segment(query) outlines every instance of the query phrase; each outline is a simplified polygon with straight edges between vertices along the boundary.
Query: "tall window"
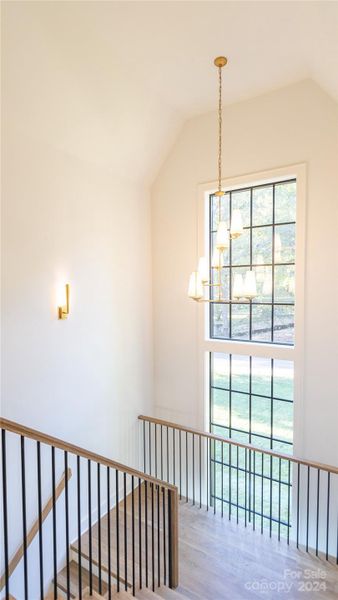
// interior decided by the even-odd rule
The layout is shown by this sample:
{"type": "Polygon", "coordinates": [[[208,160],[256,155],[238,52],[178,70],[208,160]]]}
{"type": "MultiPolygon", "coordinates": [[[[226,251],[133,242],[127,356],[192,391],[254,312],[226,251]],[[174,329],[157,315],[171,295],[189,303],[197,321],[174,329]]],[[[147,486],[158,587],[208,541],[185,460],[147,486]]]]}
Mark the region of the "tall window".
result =
{"type": "MultiPolygon", "coordinates": [[[[211,302],[209,312],[209,399],[210,431],[227,438],[286,453],[293,453],[293,420],[294,372],[293,353],[295,325],[295,267],[297,178],[288,178],[257,185],[253,184],[230,190],[221,198],[221,219],[230,223],[233,210],[240,209],[245,230],[240,237],[230,241],[229,249],[224,252],[222,274],[222,303],[211,302]],[[247,270],[255,271],[257,294],[252,300],[234,298],[234,279],[237,274],[244,276],[247,270]],[[246,342],[239,346],[237,342],[246,342]]],[[[262,485],[256,492],[257,506],[261,506],[259,494],[267,493],[264,486],[270,486],[271,503],[273,499],[270,477],[281,490],[282,500],[281,514],[273,520],[288,529],[285,516],[290,509],[288,502],[292,481],[291,473],[272,472],[272,465],[268,459],[264,469],[264,478],[257,467],[242,465],[240,476],[246,481],[245,469],[250,477],[253,473],[261,477],[262,485]]],[[[224,462],[211,447],[210,460],[210,472],[214,480],[211,488],[211,500],[217,503],[228,496],[220,490],[224,481],[231,482],[234,469],[238,469],[229,454],[224,462]]],[[[209,195],[209,252],[211,258],[215,245],[219,214],[219,197],[209,195]]],[[[270,518],[273,508],[264,506],[257,510],[262,520],[270,518]]],[[[237,511],[243,509],[245,491],[239,493],[237,511]]],[[[216,275],[210,261],[212,280],[217,283],[216,275]]]]}
{"type": "MultiPolygon", "coordinates": [[[[221,200],[221,219],[230,222],[233,209],[240,209],[244,226],[244,233],[237,239],[230,241],[229,250],[224,252],[222,280],[223,286],[223,297],[227,303],[210,305],[210,337],[218,339],[247,340],[285,344],[294,344],[294,298],[295,252],[296,188],[295,179],[271,184],[248,187],[228,192],[221,200]],[[247,270],[254,270],[256,277],[258,294],[252,301],[234,300],[233,293],[234,279],[236,274],[244,275],[247,270]]],[[[218,207],[219,198],[210,195],[210,257],[214,251],[219,212],[218,207]]]]}

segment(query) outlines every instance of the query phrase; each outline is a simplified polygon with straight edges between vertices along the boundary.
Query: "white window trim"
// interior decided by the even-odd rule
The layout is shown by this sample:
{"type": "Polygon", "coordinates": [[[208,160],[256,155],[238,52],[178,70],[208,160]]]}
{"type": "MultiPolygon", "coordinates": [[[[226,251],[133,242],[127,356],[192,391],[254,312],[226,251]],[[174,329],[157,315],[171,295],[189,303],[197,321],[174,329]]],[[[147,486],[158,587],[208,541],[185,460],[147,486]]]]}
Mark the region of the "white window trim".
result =
{"type": "MultiPolygon", "coordinates": [[[[293,450],[296,455],[301,455],[303,440],[303,388],[304,354],[305,269],[306,204],[306,180],[307,168],[305,163],[302,163],[225,179],[222,182],[222,188],[226,190],[287,179],[297,178],[296,231],[296,258],[295,303],[295,346],[288,346],[255,342],[210,339],[209,334],[208,317],[209,303],[201,303],[198,308],[198,401],[197,412],[198,422],[202,428],[209,430],[209,366],[207,358],[210,352],[222,352],[288,360],[294,361],[294,435],[293,450]]],[[[214,181],[198,185],[198,199],[197,226],[198,238],[196,264],[199,256],[209,256],[209,196],[217,187],[217,183],[214,181]]]]}

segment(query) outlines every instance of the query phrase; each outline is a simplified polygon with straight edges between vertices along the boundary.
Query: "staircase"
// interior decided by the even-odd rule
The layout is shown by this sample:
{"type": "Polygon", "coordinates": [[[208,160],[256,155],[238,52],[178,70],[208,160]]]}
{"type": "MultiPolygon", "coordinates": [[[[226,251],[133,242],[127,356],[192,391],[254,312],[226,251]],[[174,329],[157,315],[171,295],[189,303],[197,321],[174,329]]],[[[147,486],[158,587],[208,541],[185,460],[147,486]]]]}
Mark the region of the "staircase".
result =
{"type": "Polygon", "coordinates": [[[336,600],[338,588],[338,558],[331,550],[337,548],[337,468],[262,449],[158,419],[139,417],[142,422],[144,473],[18,424],[0,418],[2,445],[2,484],[4,571],[0,580],[1,600],[49,600],[97,598],[215,600],[248,600],[262,596],[275,600],[279,588],[287,600],[304,599],[304,591],[314,592],[319,600],[336,600]],[[18,518],[23,527],[23,543],[17,550],[11,542],[12,511],[19,497],[22,513],[18,518]],[[14,441],[18,442],[20,464],[8,469],[7,449],[13,449],[14,441]],[[46,584],[43,574],[53,569],[53,580],[48,596],[44,595],[46,584]],[[42,483],[47,482],[53,493],[45,505],[42,501],[42,483]],[[32,462],[37,484],[36,491],[29,476],[32,462]],[[38,507],[38,518],[32,519],[28,509],[38,507]],[[27,558],[36,537],[34,560],[27,558]],[[275,489],[277,501],[274,514],[271,503],[275,489]],[[264,495],[266,481],[270,491],[267,501],[264,495]],[[44,543],[52,560],[48,565],[44,543]],[[315,573],[309,584],[306,572],[315,573]],[[283,501],[282,486],[288,491],[283,501]],[[66,554],[60,558],[60,547],[66,554]],[[220,492],[215,482],[222,483],[220,492]]]}

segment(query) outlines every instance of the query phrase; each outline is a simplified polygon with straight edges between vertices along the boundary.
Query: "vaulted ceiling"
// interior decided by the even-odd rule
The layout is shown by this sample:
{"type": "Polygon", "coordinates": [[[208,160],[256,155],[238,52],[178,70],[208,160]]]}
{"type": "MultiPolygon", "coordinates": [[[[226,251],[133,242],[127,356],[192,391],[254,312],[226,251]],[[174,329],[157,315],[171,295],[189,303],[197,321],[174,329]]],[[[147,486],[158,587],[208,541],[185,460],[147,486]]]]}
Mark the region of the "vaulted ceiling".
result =
{"type": "Polygon", "coordinates": [[[224,76],[224,103],[237,102],[310,77],[338,101],[338,2],[193,2],[94,2],[2,2],[2,37],[2,85],[4,118],[30,136],[34,136],[82,159],[109,169],[122,178],[131,178],[150,183],[184,121],[198,114],[214,109],[217,99],[216,74],[212,62],[215,55],[224,54],[230,58],[224,76]]]}

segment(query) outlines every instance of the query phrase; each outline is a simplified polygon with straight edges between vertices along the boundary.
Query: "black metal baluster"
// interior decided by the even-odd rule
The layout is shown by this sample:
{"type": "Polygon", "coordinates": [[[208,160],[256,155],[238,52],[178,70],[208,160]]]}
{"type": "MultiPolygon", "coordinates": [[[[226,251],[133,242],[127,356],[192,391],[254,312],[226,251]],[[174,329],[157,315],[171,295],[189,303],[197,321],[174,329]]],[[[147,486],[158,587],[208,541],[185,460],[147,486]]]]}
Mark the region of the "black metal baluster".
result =
{"type": "Polygon", "coordinates": [[[145,430],[146,424],[144,420],[143,422],[143,451],[144,473],[146,473],[146,434],[145,430]]]}
{"type": "Polygon", "coordinates": [[[155,453],[155,477],[157,478],[158,475],[157,470],[157,423],[154,424],[154,429],[155,433],[154,435],[155,453]]]}
{"type": "Polygon", "coordinates": [[[6,430],[2,429],[1,433],[2,447],[2,479],[3,501],[3,527],[4,541],[5,577],[5,582],[6,600],[9,600],[9,573],[8,566],[9,562],[8,545],[8,521],[7,478],[7,472],[6,449],[6,430]]]}
{"type": "Polygon", "coordinates": [[[188,465],[188,432],[186,432],[186,469],[186,502],[188,502],[188,465]]]}
{"type": "Polygon", "coordinates": [[[281,458],[279,458],[279,469],[278,496],[278,539],[280,542],[280,528],[281,522],[280,524],[281,518],[281,458]]]}
{"type": "Polygon", "coordinates": [[[101,464],[97,463],[97,490],[98,512],[98,566],[99,588],[99,594],[102,594],[102,569],[101,560],[102,556],[101,539],[101,496],[100,465],[101,464]]]}
{"type": "Polygon", "coordinates": [[[158,557],[157,555],[158,567],[158,586],[159,588],[161,584],[160,567],[161,554],[160,547],[160,489],[158,485],[156,486],[157,498],[157,551],[158,557]]]}
{"type": "Polygon", "coordinates": [[[207,512],[209,509],[209,438],[206,438],[206,493],[206,502],[207,512]]]}
{"type": "Polygon", "coordinates": [[[88,491],[88,517],[89,531],[88,529],[89,535],[89,583],[90,595],[93,591],[93,580],[92,557],[92,511],[91,488],[91,461],[92,460],[88,459],[87,465],[88,477],[87,475],[88,491]]]}
{"type": "Polygon", "coordinates": [[[224,506],[223,508],[224,502],[224,497],[223,499],[224,492],[223,488],[224,480],[224,445],[222,441],[221,444],[221,490],[221,515],[223,519],[224,510],[224,506]]]}
{"type": "Polygon", "coordinates": [[[237,445],[237,470],[236,468],[237,477],[236,488],[237,486],[236,508],[237,510],[236,519],[238,525],[239,519],[239,505],[238,507],[239,499],[239,448],[237,445]]]}
{"type": "Polygon", "coordinates": [[[214,510],[214,514],[216,514],[216,443],[214,439],[213,442],[213,500],[214,504],[213,506],[214,510]]]}
{"type": "Polygon", "coordinates": [[[272,534],[272,504],[273,490],[272,486],[273,474],[273,458],[274,457],[270,456],[270,510],[269,535],[271,538],[272,534]]]}
{"type": "Polygon", "coordinates": [[[232,476],[232,447],[230,443],[228,447],[229,461],[229,479],[228,486],[229,506],[229,510],[228,508],[229,513],[228,516],[229,520],[231,520],[231,510],[232,496],[231,492],[232,476]]]}
{"type": "Polygon", "coordinates": [[[167,582],[167,574],[166,553],[166,513],[165,492],[165,488],[162,488],[162,492],[163,512],[163,564],[163,580],[165,586],[167,582]]]}
{"type": "Polygon", "coordinates": [[[123,476],[123,485],[124,485],[123,489],[124,499],[123,497],[124,511],[124,571],[125,587],[125,591],[127,591],[127,577],[128,573],[127,568],[128,553],[127,544],[127,489],[126,474],[124,471],[123,476]]]}
{"type": "Polygon", "coordinates": [[[139,477],[138,482],[138,514],[139,536],[139,588],[142,589],[142,493],[141,480],[139,477]]]}
{"type": "Polygon", "coordinates": [[[256,483],[255,478],[256,464],[256,460],[255,451],[253,451],[253,530],[255,530],[255,525],[256,505],[256,483]]]}
{"type": "Polygon", "coordinates": [[[111,532],[110,509],[111,511],[110,504],[110,469],[107,465],[107,533],[108,555],[108,596],[109,600],[111,600],[112,595],[111,594],[111,532]]]}
{"type": "Polygon", "coordinates": [[[328,477],[327,498],[327,517],[326,522],[327,520],[326,535],[326,560],[328,560],[329,554],[329,531],[330,511],[330,472],[328,472],[328,477]]]}
{"type": "Polygon", "coordinates": [[[144,482],[145,488],[145,563],[146,575],[145,573],[146,579],[146,587],[148,587],[148,534],[148,486],[147,481],[144,482]]]}
{"type": "Polygon", "coordinates": [[[182,450],[181,445],[182,447],[181,440],[181,430],[179,430],[179,498],[181,501],[182,497],[182,450]]]}
{"type": "Polygon", "coordinates": [[[155,542],[154,521],[154,484],[152,483],[150,484],[151,488],[151,520],[152,518],[151,527],[151,536],[152,558],[152,587],[153,593],[155,590],[155,559],[154,550],[155,542]]]}
{"type": "Polygon", "coordinates": [[[319,527],[319,513],[320,493],[320,470],[318,467],[317,472],[317,496],[316,517],[316,556],[318,556],[318,547],[319,527]]]}
{"type": "Polygon", "coordinates": [[[193,479],[192,483],[193,489],[193,507],[195,504],[195,453],[194,434],[192,434],[192,475],[193,479]]]}
{"type": "Polygon", "coordinates": [[[263,534],[264,522],[264,474],[264,455],[262,452],[262,456],[261,475],[261,534],[263,534]]]}
{"type": "Polygon", "coordinates": [[[169,458],[169,429],[167,425],[166,432],[166,437],[167,455],[167,482],[169,482],[170,478],[169,458]]]}
{"type": "MultiPolygon", "coordinates": [[[[251,522],[251,450],[249,450],[248,453],[248,466],[249,464],[248,473],[248,521],[251,522]]],[[[251,428],[251,423],[250,425],[250,430],[251,428]]],[[[251,434],[250,437],[251,439],[251,434]]]]}
{"type": "MultiPolygon", "coordinates": [[[[41,450],[40,441],[37,441],[37,472],[38,494],[38,512],[39,534],[39,560],[40,600],[44,600],[44,586],[43,563],[43,542],[42,519],[42,497],[41,474],[41,450]]],[[[67,484],[68,479],[67,476],[67,468],[65,465],[65,483],[67,484]]],[[[67,566],[69,566],[69,559],[67,556],[67,566]]],[[[66,497],[66,490],[65,488],[65,499],[66,497]]],[[[66,551],[67,553],[67,546],[66,551]]],[[[67,516],[67,510],[66,513],[67,516]]]]}
{"type": "Polygon", "coordinates": [[[26,507],[26,487],[25,464],[25,440],[24,436],[21,436],[21,472],[22,494],[22,515],[23,537],[23,547],[24,569],[24,592],[25,600],[28,600],[28,574],[27,551],[27,530],[26,507]]]}
{"type": "MultiPolygon", "coordinates": [[[[66,450],[64,453],[65,482],[65,520],[66,554],[66,574],[67,600],[71,599],[70,598],[70,566],[69,545],[70,547],[69,538],[69,504],[68,481],[68,454],[66,450]]],[[[43,580],[42,582],[42,600],[43,598],[43,580]]],[[[42,524],[39,529],[42,533],[42,524]]]]}
{"type": "Polygon", "coordinates": [[[290,536],[290,504],[291,484],[291,462],[292,461],[288,460],[288,494],[287,515],[287,543],[289,546],[290,536]]]}
{"type": "Polygon", "coordinates": [[[52,468],[52,496],[53,508],[52,512],[53,534],[53,574],[54,578],[53,582],[54,594],[54,600],[57,600],[57,545],[56,522],[56,498],[55,467],[55,448],[53,447],[51,448],[52,468]]]}
{"type": "Polygon", "coordinates": [[[201,508],[202,504],[202,462],[201,443],[201,435],[199,435],[199,508],[201,508]]]}
{"type": "Polygon", "coordinates": [[[306,552],[308,552],[309,544],[308,546],[309,530],[309,505],[310,485],[310,467],[308,464],[307,475],[307,507],[306,526],[306,552]]]}
{"type": "Polygon", "coordinates": [[[176,450],[175,445],[176,447],[176,431],[174,427],[173,430],[173,471],[173,484],[176,485],[176,450]]]}
{"type": "Polygon", "coordinates": [[[151,438],[151,422],[148,422],[148,431],[149,437],[148,441],[149,447],[149,473],[151,476],[152,472],[152,457],[151,438]]]}
{"type": "Polygon", "coordinates": [[[245,500],[245,510],[244,508],[245,514],[245,528],[247,525],[247,448],[245,448],[245,488],[244,492],[245,500]]]}
{"type": "MultiPolygon", "coordinates": [[[[135,516],[134,493],[134,477],[132,474],[131,479],[131,489],[132,511],[132,593],[134,597],[135,595],[135,516]]],[[[155,430],[156,432],[156,427],[155,430]]]]}
{"type": "Polygon", "coordinates": [[[117,469],[115,473],[116,499],[116,563],[117,585],[117,592],[121,591],[120,590],[120,564],[119,543],[119,533],[120,535],[119,528],[119,473],[117,469]]]}
{"type": "Polygon", "coordinates": [[[78,546],[78,589],[79,599],[81,600],[82,596],[82,568],[81,561],[82,563],[81,540],[81,490],[80,467],[80,457],[78,454],[77,459],[77,524],[78,546]]]}
{"type": "Polygon", "coordinates": [[[160,433],[160,437],[161,455],[161,478],[163,481],[163,427],[161,424],[160,433]]]}
{"type": "Polygon", "coordinates": [[[297,514],[296,518],[297,522],[296,539],[296,546],[298,549],[299,545],[299,519],[300,513],[299,509],[300,497],[300,463],[297,463],[297,514]]]}

